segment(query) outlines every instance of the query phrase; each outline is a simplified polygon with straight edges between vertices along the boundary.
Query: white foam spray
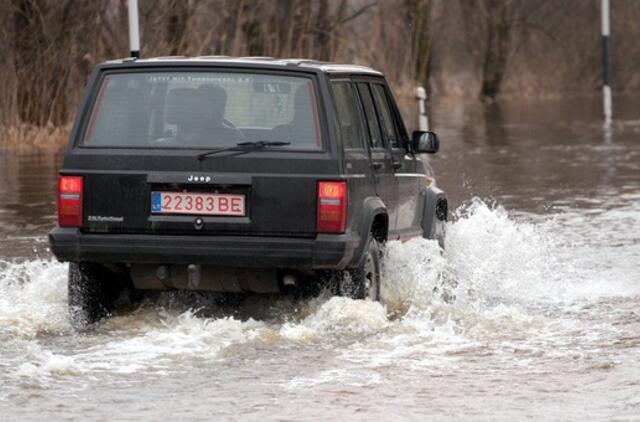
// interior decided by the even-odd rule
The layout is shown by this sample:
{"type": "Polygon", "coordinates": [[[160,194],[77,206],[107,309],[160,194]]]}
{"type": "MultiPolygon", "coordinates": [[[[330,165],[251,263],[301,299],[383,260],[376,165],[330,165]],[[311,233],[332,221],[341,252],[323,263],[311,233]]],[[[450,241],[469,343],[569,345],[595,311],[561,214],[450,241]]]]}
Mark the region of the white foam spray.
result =
{"type": "MultiPolygon", "coordinates": [[[[536,222],[514,217],[501,207],[491,207],[477,199],[458,211],[454,222],[448,224],[446,251],[442,251],[434,240],[415,239],[405,243],[389,242],[385,249],[382,292],[383,304],[339,298],[318,298],[299,303],[286,299],[264,299],[257,302],[241,318],[233,315],[200,316],[192,310],[180,310],[148,304],[135,311],[115,316],[75,345],[57,346],[46,340],[46,336],[76,336],[68,325],[66,303],[66,266],[52,261],[0,262],[0,340],[13,369],[13,376],[42,378],[76,376],[88,372],[128,373],[142,371],[171,371],[175,357],[197,356],[214,362],[225,357],[230,347],[258,342],[271,348],[292,343],[303,345],[353,344],[344,348],[341,359],[356,365],[375,366],[386,364],[404,356],[429,355],[429,359],[411,359],[412,365],[440,364],[448,359],[442,352],[476,347],[477,339],[510,333],[542,333],[549,330],[570,329],[538,312],[541,306],[570,306],[599,298],[637,294],[638,286],[630,283],[633,277],[620,281],[609,257],[586,268],[577,258],[589,244],[566,234],[572,225],[558,216],[536,222]],[[26,347],[29,353],[17,353],[26,347]]],[[[323,380],[342,375],[338,372],[316,374],[323,380]]],[[[294,382],[306,385],[315,383],[312,376],[294,382]]],[[[366,383],[368,378],[356,376],[354,383],[366,383]]],[[[629,259],[618,252],[617,259],[629,259]]]]}

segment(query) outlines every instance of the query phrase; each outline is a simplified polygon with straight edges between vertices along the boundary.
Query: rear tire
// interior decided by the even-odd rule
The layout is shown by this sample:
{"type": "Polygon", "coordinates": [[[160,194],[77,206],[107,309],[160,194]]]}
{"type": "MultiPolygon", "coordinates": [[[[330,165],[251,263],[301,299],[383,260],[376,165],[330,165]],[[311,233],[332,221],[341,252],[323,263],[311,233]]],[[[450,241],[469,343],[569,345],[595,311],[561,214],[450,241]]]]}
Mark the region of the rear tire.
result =
{"type": "Polygon", "coordinates": [[[349,298],[374,301],[379,301],[380,295],[381,274],[380,269],[381,254],[379,245],[376,239],[371,237],[366,245],[364,255],[358,267],[347,271],[340,286],[340,294],[349,298]]]}
{"type": "Polygon", "coordinates": [[[68,301],[70,322],[73,328],[80,330],[84,329],[99,321],[110,314],[115,309],[115,303],[119,300],[124,288],[121,277],[98,264],[92,263],[70,263],[68,279],[68,301]]]}

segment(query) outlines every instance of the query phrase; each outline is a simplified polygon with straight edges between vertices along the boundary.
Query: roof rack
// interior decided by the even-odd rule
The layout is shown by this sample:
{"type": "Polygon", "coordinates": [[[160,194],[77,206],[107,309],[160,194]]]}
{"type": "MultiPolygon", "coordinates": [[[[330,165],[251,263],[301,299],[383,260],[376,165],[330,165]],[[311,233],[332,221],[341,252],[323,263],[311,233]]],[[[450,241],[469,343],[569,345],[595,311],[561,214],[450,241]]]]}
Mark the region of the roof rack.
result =
{"type": "Polygon", "coordinates": [[[364,73],[369,74],[382,75],[382,73],[368,67],[354,64],[341,64],[311,59],[299,58],[277,58],[261,56],[257,56],[235,57],[223,55],[210,55],[193,57],[181,56],[166,56],[137,59],[129,57],[116,60],[107,61],[106,63],[134,63],[157,62],[161,61],[176,62],[182,61],[202,64],[207,60],[214,62],[218,60],[222,63],[238,63],[257,64],[261,62],[269,66],[274,66],[312,68],[318,69],[321,71],[331,73],[364,73]]]}
{"type": "Polygon", "coordinates": [[[195,59],[204,60],[217,59],[230,58],[230,56],[226,55],[202,55],[204,56],[198,56],[193,58],[195,59]]]}
{"type": "Polygon", "coordinates": [[[145,60],[150,61],[160,61],[170,59],[183,59],[187,58],[187,56],[181,55],[172,55],[168,56],[162,56],[147,58],[145,58],[145,60]]]}
{"type": "Polygon", "coordinates": [[[315,59],[297,58],[294,58],[290,59],[285,59],[285,61],[295,62],[302,63],[324,63],[326,62],[315,59]]]}
{"type": "Polygon", "coordinates": [[[295,58],[292,59],[281,59],[280,61],[284,62],[285,63],[294,65],[309,64],[322,64],[327,62],[325,62],[313,59],[295,58]]]}
{"type": "Polygon", "coordinates": [[[121,58],[106,60],[105,63],[119,63],[126,62],[135,61],[138,59],[134,57],[124,57],[122,58],[121,58]]]}
{"type": "Polygon", "coordinates": [[[277,59],[267,56],[245,56],[243,57],[236,57],[233,59],[242,60],[256,60],[273,61],[277,60],[277,59]]]}

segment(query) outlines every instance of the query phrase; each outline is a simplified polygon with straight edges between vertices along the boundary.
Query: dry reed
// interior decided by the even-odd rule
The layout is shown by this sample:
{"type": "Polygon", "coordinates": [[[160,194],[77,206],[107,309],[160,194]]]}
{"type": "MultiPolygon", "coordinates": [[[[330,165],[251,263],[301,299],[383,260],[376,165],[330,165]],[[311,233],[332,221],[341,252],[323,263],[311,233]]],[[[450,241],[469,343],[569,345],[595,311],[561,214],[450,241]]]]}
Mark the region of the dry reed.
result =
{"type": "Polygon", "coordinates": [[[56,126],[49,124],[42,126],[24,123],[16,125],[0,127],[0,152],[7,151],[22,153],[38,153],[47,152],[56,153],[61,151],[66,145],[71,127],[70,125],[56,126]]]}

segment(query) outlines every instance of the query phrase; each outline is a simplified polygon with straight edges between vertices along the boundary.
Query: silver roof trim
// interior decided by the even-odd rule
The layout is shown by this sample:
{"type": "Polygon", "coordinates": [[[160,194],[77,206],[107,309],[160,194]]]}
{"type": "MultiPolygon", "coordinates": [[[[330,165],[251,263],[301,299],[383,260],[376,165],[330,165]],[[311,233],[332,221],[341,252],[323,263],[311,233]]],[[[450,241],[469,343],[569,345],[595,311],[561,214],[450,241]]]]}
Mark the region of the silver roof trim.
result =
{"type": "Polygon", "coordinates": [[[235,57],[220,55],[190,57],[182,56],[165,56],[139,59],[127,58],[106,61],[106,63],[123,63],[136,61],[140,63],[153,62],[182,62],[186,63],[201,62],[224,63],[266,64],[278,66],[296,66],[317,69],[327,73],[350,73],[367,74],[379,76],[384,74],[371,68],[365,66],[350,64],[341,64],[317,61],[318,60],[299,58],[280,59],[269,57],[258,56],[240,57],[235,57]]]}
{"type": "Polygon", "coordinates": [[[382,77],[382,73],[374,69],[365,66],[344,64],[337,64],[327,63],[329,64],[320,65],[319,67],[322,71],[330,73],[364,73],[377,75],[382,77]]]}

